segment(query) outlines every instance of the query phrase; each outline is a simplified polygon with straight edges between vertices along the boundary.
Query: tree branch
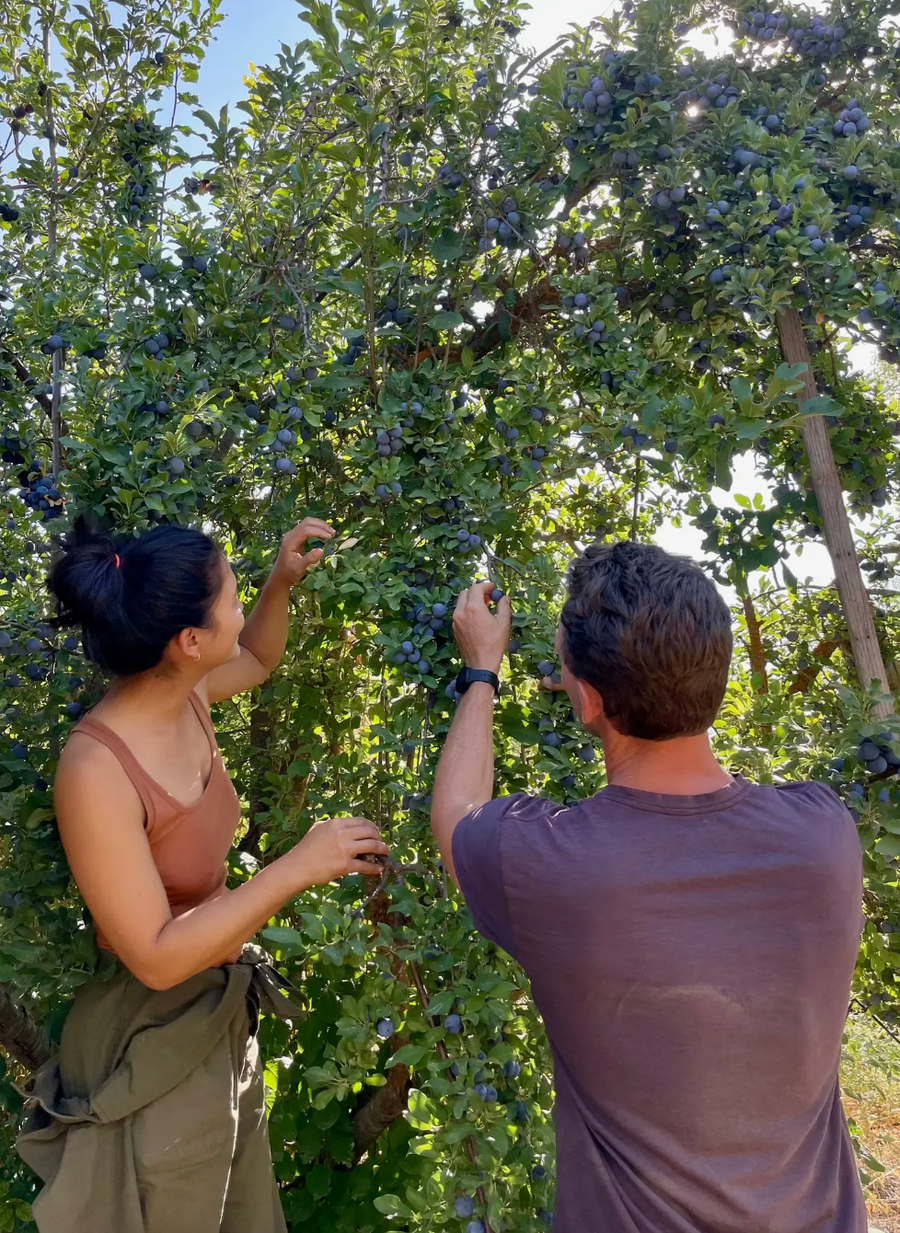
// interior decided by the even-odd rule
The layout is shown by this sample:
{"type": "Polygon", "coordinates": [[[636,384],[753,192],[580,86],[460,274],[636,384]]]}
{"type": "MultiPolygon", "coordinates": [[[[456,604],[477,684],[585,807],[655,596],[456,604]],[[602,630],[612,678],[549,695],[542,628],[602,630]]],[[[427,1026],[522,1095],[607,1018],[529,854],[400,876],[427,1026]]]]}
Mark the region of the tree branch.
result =
{"type": "Polygon", "coordinates": [[[761,694],[768,694],[769,686],[766,664],[766,656],[761,637],[759,621],[755,609],[752,598],[749,593],[741,597],[748,634],[748,653],[752,672],[761,676],[761,682],[757,692],[761,694]]]}
{"type": "Polygon", "coordinates": [[[389,1070],[386,1083],[375,1090],[372,1096],[353,1117],[354,1162],[358,1162],[369,1148],[390,1125],[404,1114],[407,1103],[407,1096],[410,1080],[410,1072],[407,1066],[399,1064],[389,1070]]]}
{"type": "Polygon", "coordinates": [[[800,671],[791,683],[788,689],[788,694],[805,693],[818,676],[837,649],[842,648],[849,651],[850,647],[848,642],[843,639],[828,639],[820,642],[811,653],[818,658],[820,662],[800,671]]]}

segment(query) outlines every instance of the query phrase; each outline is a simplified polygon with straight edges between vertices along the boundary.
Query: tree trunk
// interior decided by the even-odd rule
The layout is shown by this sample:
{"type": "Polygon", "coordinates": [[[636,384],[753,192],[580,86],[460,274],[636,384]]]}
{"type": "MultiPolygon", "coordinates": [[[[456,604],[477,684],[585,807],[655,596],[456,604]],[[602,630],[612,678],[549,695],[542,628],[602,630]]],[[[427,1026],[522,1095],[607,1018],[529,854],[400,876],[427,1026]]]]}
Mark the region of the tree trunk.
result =
{"type": "Polygon", "coordinates": [[[30,1070],[35,1070],[52,1055],[52,1050],[44,1029],[15,1001],[11,990],[0,984],[0,1046],[18,1063],[30,1070]]]}
{"type": "MultiPolygon", "coordinates": [[[[856,552],[852,530],[844,502],[841,482],[834,459],[824,418],[820,415],[809,415],[804,418],[802,434],[809,462],[813,487],[822,519],[826,543],[834,566],[837,587],[849,632],[853,656],[861,684],[866,691],[875,680],[883,692],[889,692],[888,681],[877,637],[874,620],[856,552]]],[[[789,364],[805,364],[803,400],[813,399],[818,393],[799,314],[795,308],[788,308],[778,312],[777,322],[783,357],[789,364]]],[[[891,714],[892,706],[888,702],[876,708],[878,714],[891,714]]]]}
{"type": "Polygon", "coordinates": [[[238,844],[238,851],[249,853],[259,859],[262,855],[258,847],[260,838],[265,828],[264,820],[260,815],[266,812],[268,803],[267,792],[269,788],[265,779],[265,772],[271,765],[270,743],[273,735],[273,721],[270,713],[259,699],[255,698],[251,704],[250,733],[252,772],[248,793],[249,807],[248,830],[238,844]]]}

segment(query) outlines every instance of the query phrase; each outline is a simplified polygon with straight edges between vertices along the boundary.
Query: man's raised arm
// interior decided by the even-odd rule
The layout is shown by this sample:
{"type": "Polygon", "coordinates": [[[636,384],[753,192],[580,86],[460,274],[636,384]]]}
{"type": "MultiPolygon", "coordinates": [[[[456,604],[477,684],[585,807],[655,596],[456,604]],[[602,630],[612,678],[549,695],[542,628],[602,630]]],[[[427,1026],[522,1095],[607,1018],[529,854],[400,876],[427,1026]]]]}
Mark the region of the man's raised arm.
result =
{"type": "MultiPolygon", "coordinates": [[[[455,715],[436,773],[431,814],[432,828],[445,868],[458,886],[452,857],[453,834],[461,819],[490,800],[493,792],[493,714],[494,688],[490,682],[474,681],[466,688],[455,715]]],[[[489,608],[494,583],[478,583],[460,594],[454,614],[453,628],[465,666],[498,674],[509,639],[511,614],[508,596],[500,597],[495,614],[489,608]]]]}

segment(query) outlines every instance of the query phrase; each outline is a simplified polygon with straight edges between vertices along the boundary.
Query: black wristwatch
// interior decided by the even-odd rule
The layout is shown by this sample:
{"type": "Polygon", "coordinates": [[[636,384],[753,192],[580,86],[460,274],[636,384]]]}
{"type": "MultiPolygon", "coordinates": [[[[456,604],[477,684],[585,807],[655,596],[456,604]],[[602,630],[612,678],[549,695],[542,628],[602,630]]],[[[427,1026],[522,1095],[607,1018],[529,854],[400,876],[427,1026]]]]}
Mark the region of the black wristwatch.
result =
{"type": "Polygon", "coordinates": [[[457,692],[462,695],[473,682],[486,682],[492,685],[496,696],[500,695],[501,687],[499,677],[492,671],[468,667],[462,667],[455,681],[457,692]]]}

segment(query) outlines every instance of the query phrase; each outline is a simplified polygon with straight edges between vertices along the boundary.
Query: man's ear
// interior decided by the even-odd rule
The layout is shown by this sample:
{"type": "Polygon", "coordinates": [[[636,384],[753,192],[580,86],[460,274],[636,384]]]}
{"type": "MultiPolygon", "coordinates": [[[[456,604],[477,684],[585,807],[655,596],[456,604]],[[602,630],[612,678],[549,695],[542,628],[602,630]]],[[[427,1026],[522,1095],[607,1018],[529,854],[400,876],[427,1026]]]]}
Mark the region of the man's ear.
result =
{"type": "Polygon", "coordinates": [[[573,677],[573,683],[569,688],[570,698],[573,689],[577,690],[579,705],[574,708],[584,726],[591,729],[604,714],[604,707],[601,695],[591,684],[577,677],[573,677]]]}

